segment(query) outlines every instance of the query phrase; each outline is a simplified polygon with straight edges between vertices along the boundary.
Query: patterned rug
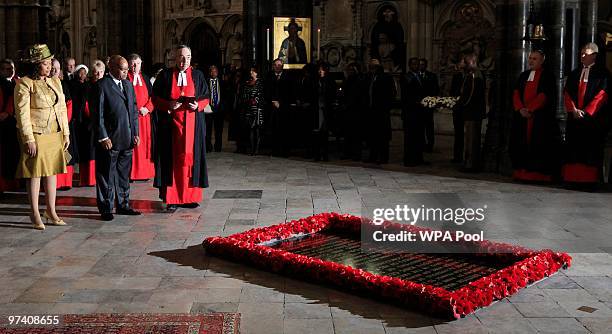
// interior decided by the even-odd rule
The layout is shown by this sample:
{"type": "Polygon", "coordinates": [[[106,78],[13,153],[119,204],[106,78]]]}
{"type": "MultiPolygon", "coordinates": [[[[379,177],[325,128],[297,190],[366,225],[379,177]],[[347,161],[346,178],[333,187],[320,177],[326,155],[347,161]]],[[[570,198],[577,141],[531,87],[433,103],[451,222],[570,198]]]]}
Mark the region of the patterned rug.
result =
{"type": "Polygon", "coordinates": [[[239,334],[240,313],[211,313],[206,314],[111,314],[67,315],[59,316],[58,324],[36,325],[36,322],[40,323],[42,318],[47,316],[27,316],[24,320],[15,316],[3,316],[0,322],[0,333],[41,334],[86,333],[90,334],[107,333],[138,334],[150,333],[187,334],[239,334]],[[14,323],[19,320],[19,324],[14,323]]]}

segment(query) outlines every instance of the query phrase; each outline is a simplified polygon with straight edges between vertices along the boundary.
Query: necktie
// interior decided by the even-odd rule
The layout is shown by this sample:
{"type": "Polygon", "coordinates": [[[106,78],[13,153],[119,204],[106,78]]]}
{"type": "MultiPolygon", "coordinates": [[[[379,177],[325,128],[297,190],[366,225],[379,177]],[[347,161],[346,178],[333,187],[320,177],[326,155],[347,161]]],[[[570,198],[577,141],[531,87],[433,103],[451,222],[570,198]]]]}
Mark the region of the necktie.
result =
{"type": "Polygon", "coordinates": [[[125,91],[123,89],[123,88],[121,80],[120,82],[119,80],[117,84],[121,92],[125,91]]]}
{"type": "Polygon", "coordinates": [[[211,79],[212,100],[214,106],[216,107],[218,102],[217,81],[216,79],[215,79],[211,79]]]}

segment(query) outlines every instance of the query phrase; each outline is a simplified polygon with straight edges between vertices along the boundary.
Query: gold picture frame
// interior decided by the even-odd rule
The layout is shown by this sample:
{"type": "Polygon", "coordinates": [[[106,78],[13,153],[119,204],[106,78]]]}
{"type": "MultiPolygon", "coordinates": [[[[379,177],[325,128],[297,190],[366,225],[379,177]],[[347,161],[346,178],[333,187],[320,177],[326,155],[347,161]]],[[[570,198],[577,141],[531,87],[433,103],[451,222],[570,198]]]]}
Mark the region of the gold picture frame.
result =
{"type": "Polygon", "coordinates": [[[311,59],[311,18],[273,17],[273,31],[274,41],[272,53],[272,59],[280,58],[284,60],[284,69],[299,69],[303,68],[305,64],[309,63],[311,59]],[[297,43],[298,45],[294,48],[298,51],[293,52],[294,58],[299,60],[297,62],[289,61],[287,53],[282,51],[283,44],[289,37],[289,24],[293,22],[298,25],[297,37],[304,42],[303,46],[305,50],[301,50],[301,42],[297,43]],[[303,61],[303,51],[305,51],[305,61],[303,61]],[[298,56],[302,52],[302,57],[298,56]]]}

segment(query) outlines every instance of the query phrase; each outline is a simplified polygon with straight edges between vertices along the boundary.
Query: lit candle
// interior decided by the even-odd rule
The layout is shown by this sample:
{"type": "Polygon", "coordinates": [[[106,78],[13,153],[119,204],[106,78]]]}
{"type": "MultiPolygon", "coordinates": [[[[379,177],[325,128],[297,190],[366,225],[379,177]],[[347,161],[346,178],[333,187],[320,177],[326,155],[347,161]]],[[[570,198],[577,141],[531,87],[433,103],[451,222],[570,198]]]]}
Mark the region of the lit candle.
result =
{"type": "Polygon", "coordinates": [[[266,51],[267,59],[269,62],[270,58],[270,28],[267,28],[266,45],[266,51]]]}
{"type": "Polygon", "coordinates": [[[321,30],[319,27],[317,30],[317,60],[320,60],[320,36],[321,30]]]}

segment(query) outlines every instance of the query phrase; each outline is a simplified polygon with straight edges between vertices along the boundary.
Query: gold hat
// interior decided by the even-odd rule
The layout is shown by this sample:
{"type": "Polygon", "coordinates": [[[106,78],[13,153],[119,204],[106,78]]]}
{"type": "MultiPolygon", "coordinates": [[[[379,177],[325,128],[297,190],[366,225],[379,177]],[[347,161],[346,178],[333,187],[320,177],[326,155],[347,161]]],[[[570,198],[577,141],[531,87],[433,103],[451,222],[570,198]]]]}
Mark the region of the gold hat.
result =
{"type": "Polygon", "coordinates": [[[28,47],[22,52],[21,57],[21,61],[27,63],[39,63],[45,60],[50,59],[54,56],[46,44],[35,44],[28,47]]]}

